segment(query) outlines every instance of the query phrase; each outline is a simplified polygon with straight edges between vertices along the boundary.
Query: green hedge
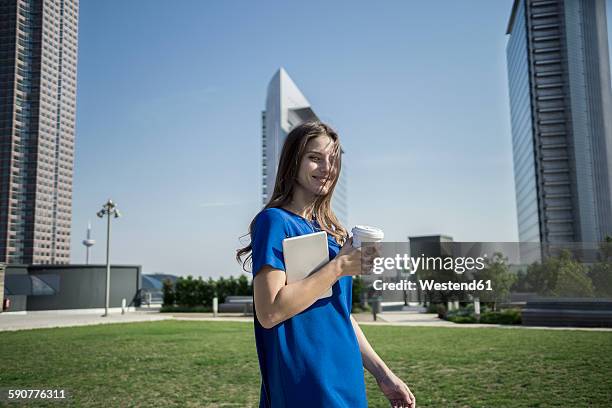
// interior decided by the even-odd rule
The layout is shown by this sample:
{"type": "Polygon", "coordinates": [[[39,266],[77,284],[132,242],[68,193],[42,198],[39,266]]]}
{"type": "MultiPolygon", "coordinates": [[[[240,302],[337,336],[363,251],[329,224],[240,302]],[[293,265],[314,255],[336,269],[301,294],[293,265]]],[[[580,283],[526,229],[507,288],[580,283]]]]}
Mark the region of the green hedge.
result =
{"type": "Polygon", "coordinates": [[[451,316],[447,318],[447,320],[456,323],[477,323],[477,319],[473,316],[451,316]]]}
{"type": "Polygon", "coordinates": [[[161,313],[182,313],[180,312],[189,313],[212,313],[212,307],[204,306],[162,306],[160,310],[161,313]]]}
{"type": "Polygon", "coordinates": [[[481,313],[479,322],[475,317],[473,305],[468,305],[468,306],[460,309],[447,312],[445,316],[446,320],[456,323],[473,323],[496,324],[505,324],[509,325],[514,324],[522,324],[521,313],[520,309],[507,309],[500,311],[492,311],[485,307],[481,308],[481,313]]]}
{"type": "Polygon", "coordinates": [[[222,277],[216,280],[210,278],[206,281],[199,277],[195,280],[191,275],[186,277],[179,277],[173,285],[169,280],[164,281],[163,292],[163,306],[168,307],[177,306],[185,308],[203,307],[212,308],[212,300],[216,295],[219,303],[224,303],[226,296],[250,296],[253,294],[252,285],[248,280],[244,274],[237,279],[232,276],[225,278],[222,277]]]}
{"type": "Polygon", "coordinates": [[[482,314],[480,318],[480,323],[493,324],[522,324],[522,319],[520,310],[516,309],[507,309],[499,312],[487,312],[482,314]]]}
{"type": "Polygon", "coordinates": [[[353,302],[352,307],[351,313],[362,313],[371,312],[371,307],[368,305],[367,304],[364,306],[363,307],[358,303],[353,302]]]}
{"type": "MultiPolygon", "coordinates": [[[[211,278],[204,280],[200,277],[194,279],[191,275],[186,277],[179,277],[174,284],[169,280],[166,279],[163,283],[163,306],[166,310],[178,312],[177,307],[184,308],[181,310],[192,310],[197,307],[206,307],[208,311],[212,310],[212,299],[217,295],[219,303],[224,303],[227,296],[252,296],[253,292],[252,281],[250,283],[244,274],[237,279],[232,276],[215,280],[211,278]]],[[[369,311],[369,307],[361,308],[359,305],[361,294],[365,289],[365,284],[359,277],[353,278],[352,297],[352,305],[355,310],[360,311],[369,311]]]]}

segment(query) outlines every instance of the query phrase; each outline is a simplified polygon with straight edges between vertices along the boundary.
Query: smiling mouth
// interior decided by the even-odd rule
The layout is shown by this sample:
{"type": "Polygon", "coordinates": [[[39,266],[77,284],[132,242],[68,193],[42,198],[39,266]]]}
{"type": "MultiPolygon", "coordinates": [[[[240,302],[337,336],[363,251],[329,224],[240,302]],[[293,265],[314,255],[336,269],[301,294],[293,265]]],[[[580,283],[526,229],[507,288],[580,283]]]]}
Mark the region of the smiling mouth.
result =
{"type": "Polygon", "coordinates": [[[325,178],[314,176],[311,177],[313,178],[319,182],[324,184],[325,183],[328,181],[328,178],[325,178]]]}

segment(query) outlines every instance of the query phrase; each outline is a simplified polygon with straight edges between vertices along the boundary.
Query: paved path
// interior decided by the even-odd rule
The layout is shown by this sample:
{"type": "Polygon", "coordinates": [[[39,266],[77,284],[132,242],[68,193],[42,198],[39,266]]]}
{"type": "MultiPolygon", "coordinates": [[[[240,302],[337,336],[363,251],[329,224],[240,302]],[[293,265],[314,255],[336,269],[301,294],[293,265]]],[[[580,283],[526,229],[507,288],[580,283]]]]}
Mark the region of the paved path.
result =
{"type": "Polygon", "coordinates": [[[612,332],[612,328],[593,328],[571,327],[556,327],[534,326],[510,325],[482,324],[459,324],[438,318],[436,313],[431,313],[405,312],[399,311],[383,312],[379,315],[382,320],[384,320],[386,325],[401,326],[450,327],[448,328],[493,328],[516,329],[532,329],[555,330],[569,330],[592,331],[605,331],[612,332]]]}
{"type": "MultiPolygon", "coordinates": [[[[218,314],[217,318],[210,313],[160,313],[156,310],[138,310],[121,315],[120,312],[112,313],[107,317],[103,317],[98,313],[93,313],[31,312],[24,314],[8,314],[0,313],[0,331],[9,331],[44,328],[80,326],[101,324],[139,322],[156,321],[172,319],[186,321],[228,321],[252,323],[254,317],[235,314],[218,314]]],[[[378,320],[374,322],[371,313],[362,313],[353,315],[360,324],[371,325],[426,327],[475,328],[533,329],[561,330],[607,331],[612,333],[612,328],[583,328],[561,327],[533,327],[505,325],[475,324],[458,324],[438,319],[436,314],[408,312],[397,311],[378,314],[378,320]]]]}
{"type": "Polygon", "coordinates": [[[98,313],[94,314],[90,313],[74,313],[48,312],[27,312],[27,314],[10,314],[0,313],[0,331],[11,331],[31,329],[80,326],[90,325],[133,322],[154,321],[172,319],[172,316],[155,312],[144,311],[128,312],[123,315],[120,312],[116,313],[110,313],[108,317],[103,317],[98,313]]]}
{"type": "MultiPolygon", "coordinates": [[[[371,313],[361,313],[353,315],[360,325],[410,326],[413,327],[439,327],[462,328],[493,328],[518,329],[570,330],[601,331],[607,331],[612,332],[612,328],[589,328],[567,327],[549,327],[510,325],[478,324],[458,324],[445,320],[439,319],[435,313],[424,313],[412,312],[394,311],[378,314],[377,321],[374,321],[371,313]]],[[[217,317],[213,317],[212,313],[174,313],[173,315],[176,320],[224,321],[252,322],[252,317],[239,316],[230,314],[225,315],[221,314],[217,317]]]]}

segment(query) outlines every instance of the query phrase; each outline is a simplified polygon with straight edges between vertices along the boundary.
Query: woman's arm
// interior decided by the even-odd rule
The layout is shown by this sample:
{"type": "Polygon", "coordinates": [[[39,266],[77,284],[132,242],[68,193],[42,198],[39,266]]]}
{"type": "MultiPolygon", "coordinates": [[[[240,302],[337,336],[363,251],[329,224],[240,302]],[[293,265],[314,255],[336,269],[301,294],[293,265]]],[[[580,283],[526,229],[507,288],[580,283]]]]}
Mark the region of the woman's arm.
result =
{"type": "Polygon", "coordinates": [[[332,286],[340,275],[339,265],[335,261],[330,261],[315,273],[300,281],[285,285],[286,275],[284,271],[265,266],[258,272],[254,279],[254,299],[257,319],[264,328],[269,329],[299,313],[314,303],[316,299],[332,286]]]}
{"type": "Polygon", "coordinates": [[[351,239],[342,248],[337,256],[314,273],[302,280],[285,285],[286,276],[284,271],[265,265],[257,273],[253,281],[256,316],[261,325],[265,328],[271,328],[301,312],[310,306],[342,276],[361,274],[361,251],[353,248],[351,239]]]}
{"type": "Polygon", "coordinates": [[[392,372],[374,350],[363,333],[360,327],[352,315],[351,315],[350,319],[358,341],[364,367],[375,377],[377,381],[392,372]]]}
{"type": "Polygon", "coordinates": [[[381,390],[389,400],[392,406],[404,404],[412,408],[416,407],[416,400],[407,385],[392,372],[371,346],[360,327],[352,315],[350,319],[357,338],[364,366],[375,378],[381,390]]]}

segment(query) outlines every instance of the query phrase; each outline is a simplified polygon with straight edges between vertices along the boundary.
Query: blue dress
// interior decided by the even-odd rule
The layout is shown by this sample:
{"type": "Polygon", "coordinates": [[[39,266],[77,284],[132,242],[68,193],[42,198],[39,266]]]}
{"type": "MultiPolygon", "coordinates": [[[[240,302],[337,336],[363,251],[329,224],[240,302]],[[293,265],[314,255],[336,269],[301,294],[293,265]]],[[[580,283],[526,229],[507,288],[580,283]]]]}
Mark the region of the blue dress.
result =
{"type": "MultiPolygon", "coordinates": [[[[356,408],[367,407],[363,365],[358,343],[350,318],[352,298],[352,276],[345,276],[336,281],[332,287],[333,296],[319,300],[302,312],[269,329],[263,328],[255,317],[254,321],[256,345],[262,378],[260,401],[260,408],[295,408],[304,407],[341,408],[356,408]]],[[[283,239],[315,232],[313,225],[304,218],[281,208],[268,208],[257,216],[252,237],[253,277],[266,264],[276,269],[285,270],[282,248],[283,239]]],[[[340,249],[334,238],[328,234],[330,260],[336,256],[340,249]]]]}

